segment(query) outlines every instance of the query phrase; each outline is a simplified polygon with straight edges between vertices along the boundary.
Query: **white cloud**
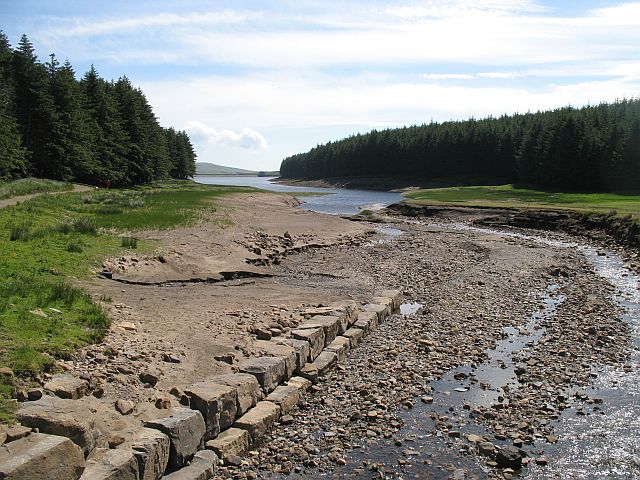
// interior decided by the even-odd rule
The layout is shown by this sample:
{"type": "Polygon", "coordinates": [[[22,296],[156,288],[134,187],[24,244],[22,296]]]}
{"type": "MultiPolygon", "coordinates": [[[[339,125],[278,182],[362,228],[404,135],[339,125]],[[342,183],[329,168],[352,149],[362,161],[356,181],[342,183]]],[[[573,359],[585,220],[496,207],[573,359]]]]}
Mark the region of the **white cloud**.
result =
{"type": "Polygon", "coordinates": [[[250,128],[245,128],[239,133],[232,130],[224,130],[218,131],[198,121],[193,120],[186,123],[185,129],[194,141],[203,141],[212,144],[240,147],[241,148],[253,151],[266,150],[268,146],[267,140],[258,132],[250,128]]]}
{"type": "Polygon", "coordinates": [[[424,79],[433,80],[447,80],[451,79],[456,80],[462,80],[473,79],[477,76],[470,74],[446,73],[429,73],[427,74],[423,74],[419,76],[424,79]]]}

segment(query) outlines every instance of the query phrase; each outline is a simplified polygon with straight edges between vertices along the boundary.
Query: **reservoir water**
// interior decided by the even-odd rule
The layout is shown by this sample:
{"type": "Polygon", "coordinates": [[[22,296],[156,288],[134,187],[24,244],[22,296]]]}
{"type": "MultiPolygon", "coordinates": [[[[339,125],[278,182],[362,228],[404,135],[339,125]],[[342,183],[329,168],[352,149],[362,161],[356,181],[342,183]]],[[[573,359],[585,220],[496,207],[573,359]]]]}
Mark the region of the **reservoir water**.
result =
{"type": "Polygon", "coordinates": [[[214,176],[195,176],[194,181],[204,184],[221,185],[246,186],[278,192],[294,193],[307,192],[317,195],[306,195],[299,197],[304,203],[301,208],[315,212],[339,215],[350,215],[355,214],[364,209],[376,210],[403,200],[402,194],[395,192],[389,192],[365,190],[292,186],[271,182],[275,177],[214,176]]]}

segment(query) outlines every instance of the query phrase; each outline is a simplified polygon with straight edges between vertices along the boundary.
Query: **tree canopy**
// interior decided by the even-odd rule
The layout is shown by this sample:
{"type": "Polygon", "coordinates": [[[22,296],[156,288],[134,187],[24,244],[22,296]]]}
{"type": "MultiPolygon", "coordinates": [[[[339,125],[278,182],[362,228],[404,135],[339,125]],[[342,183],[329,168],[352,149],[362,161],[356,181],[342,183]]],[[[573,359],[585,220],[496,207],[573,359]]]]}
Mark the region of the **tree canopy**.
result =
{"type": "Polygon", "coordinates": [[[291,156],[283,160],[280,170],[281,176],[286,178],[309,179],[340,177],[405,177],[420,181],[467,179],[492,179],[496,182],[528,184],[553,189],[593,191],[610,191],[637,190],[640,186],[640,99],[631,99],[580,108],[567,107],[550,111],[489,118],[426,124],[354,135],[339,141],[317,146],[308,152],[291,156]]]}
{"type": "Polygon", "coordinates": [[[0,31],[0,180],[15,179],[27,175],[106,186],[122,186],[146,183],[169,177],[184,179],[194,176],[196,155],[186,132],[161,127],[143,92],[123,76],[115,82],[103,80],[93,66],[79,81],[69,61],[61,64],[53,53],[45,64],[39,61],[32,45],[26,35],[22,36],[16,48],[12,48],[6,35],[0,31]]]}

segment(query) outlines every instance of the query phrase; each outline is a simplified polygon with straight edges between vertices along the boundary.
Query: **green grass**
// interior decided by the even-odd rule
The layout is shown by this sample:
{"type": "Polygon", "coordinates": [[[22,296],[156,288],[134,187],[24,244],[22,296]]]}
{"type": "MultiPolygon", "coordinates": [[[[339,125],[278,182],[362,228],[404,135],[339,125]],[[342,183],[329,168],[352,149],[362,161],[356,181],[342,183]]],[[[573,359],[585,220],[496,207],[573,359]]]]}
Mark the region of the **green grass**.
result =
{"type": "Polygon", "coordinates": [[[12,197],[38,193],[69,191],[73,189],[73,185],[70,183],[44,179],[27,178],[8,182],[0,182],[0,199],[4,199],[12,197]]]}
{"type": "Polygon", "coordinates": [[[495,207],[514,207],[568,209],[589,212],[596,212],[607,213],[614,210],[620,215],[630,215],[636,218],[640,218],[640,194],[590,193],[575,193],[543,191],[527,188],[521,188],[510,185],[478,186],[425,189],[410,192],[403,194],[413,202],[424,204],[448,204],[495,207]]]}
{"type": "Polygon", "coordinates": [[[75,279],[88,279],[106,257],[122,255],[128,249],[151,254],[156,245],[131,234],[136,231],[171,228],[217,218],[219,223],[225,221],[218,213],[216,200],[225,195],[256,190],[237,187],[219,187],[195,184],[191,182],[172,182],[133,190],[94,191],[87,193],[65,193],[53,196],[42,195],[0,210],[0,367],[9,366],[17,375],[17,379],[0,378],[0,422],[11,417],[10,393],[15,383],[28,385],[35,374],[53,369],[54,358],[64,357],[78,347],[101,339],[108,326],[108,318],[96,304],[81,290],[73,286],[75,279]]]}

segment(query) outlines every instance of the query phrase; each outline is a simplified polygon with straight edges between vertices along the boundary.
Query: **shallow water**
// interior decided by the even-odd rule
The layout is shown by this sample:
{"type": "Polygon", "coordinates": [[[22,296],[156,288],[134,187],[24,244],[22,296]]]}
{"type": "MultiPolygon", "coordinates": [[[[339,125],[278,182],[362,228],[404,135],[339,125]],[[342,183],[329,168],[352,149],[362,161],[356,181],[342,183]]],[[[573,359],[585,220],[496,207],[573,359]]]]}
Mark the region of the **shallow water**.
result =
{"type": "Polygon", "coordinates": [[[304,202],[300,208],[312,211],[337,215],[350,215],[355,214],[365,209],[378,210],[403,199],[400,193],[379,191],[350,189],[292,186],[271,182],[274,177],[211,176],[197,176],[193,178],[197,183],[220,185],[249,186],[279,192],[311,192],[321,194],[316,196],[301,196],[300,200],[304,202]]]}

